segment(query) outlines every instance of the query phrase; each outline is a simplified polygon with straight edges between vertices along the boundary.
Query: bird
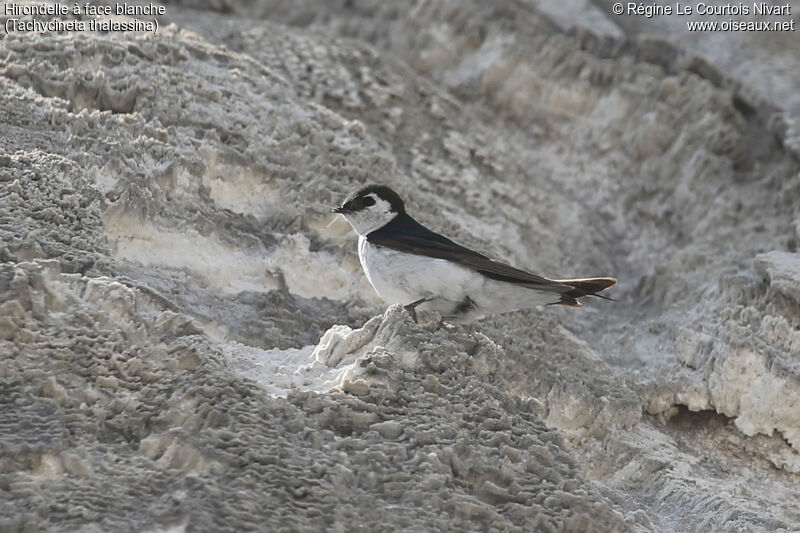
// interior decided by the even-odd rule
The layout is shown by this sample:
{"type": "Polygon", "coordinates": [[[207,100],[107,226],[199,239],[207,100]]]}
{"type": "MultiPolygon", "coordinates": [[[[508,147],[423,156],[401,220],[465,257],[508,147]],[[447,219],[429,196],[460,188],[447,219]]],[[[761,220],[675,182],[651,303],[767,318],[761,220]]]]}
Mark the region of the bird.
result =
{"type": "Polygon", "coordinates": [[[371,184],[354,191],[332,212],[343,216],[358,235],[358,254],[362,268],[369,282],[380,297],[389,304],[401,303],[416,322],[418,311],[437,311],[442,318],[455,322],[469,322],[489,315],[532,308],[541,305],[581,306],[580,297],[595,296],[608,300],[614,300],[598,293],[616,285],[617,280],[612,277],[569,279],[551,279],[516,268],[461,245],[425,227],[407,213],[404,200],[387,185],[371,184]]]}

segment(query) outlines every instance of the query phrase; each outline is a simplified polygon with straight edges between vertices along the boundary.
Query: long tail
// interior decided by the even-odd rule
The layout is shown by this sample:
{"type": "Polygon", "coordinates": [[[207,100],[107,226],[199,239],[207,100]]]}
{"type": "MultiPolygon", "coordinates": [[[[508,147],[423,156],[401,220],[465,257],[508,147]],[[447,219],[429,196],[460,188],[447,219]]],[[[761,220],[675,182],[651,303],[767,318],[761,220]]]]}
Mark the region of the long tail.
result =
{"type": "Polygon", "coordinates": [[[564,305],[577,307],[582,305],[577,299],[586,296],[595,296],[603,299],[615,301],[611,298],[597,293],[614,286],[617,282],[616,278],[604,277],[599,278],[572,279],[560,280],[552,280],[572,287],[572,289],[561,294],[561,301],[555,303],[558,305],[564,305]]]}

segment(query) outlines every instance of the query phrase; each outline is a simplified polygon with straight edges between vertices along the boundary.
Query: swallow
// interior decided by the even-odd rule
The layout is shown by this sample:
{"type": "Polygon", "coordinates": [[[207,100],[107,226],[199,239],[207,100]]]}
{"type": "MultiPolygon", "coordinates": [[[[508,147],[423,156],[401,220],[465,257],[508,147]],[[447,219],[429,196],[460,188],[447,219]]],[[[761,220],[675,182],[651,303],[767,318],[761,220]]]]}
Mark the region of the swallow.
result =
{"type": "Polygon", "coordinates": [[[331,211],[343,216],[358,235],[358,252],[361,265],[368,280],[377,293],[385,302],[402,304],[416,321],[416,311],[438,311],[443,318],[456,322],[468,322],[492,314],[510,312],[545,305],[581,306],[579,299],[590,296],[613,300],[598,293],[616,285],[617,279],[610,277],[567,279],[551,279],[516,268],[461,245],[423,226],[406,212],[405,203],[397,193],[386,185],[369,185],[350,194],[341,205],[331,211]]]}

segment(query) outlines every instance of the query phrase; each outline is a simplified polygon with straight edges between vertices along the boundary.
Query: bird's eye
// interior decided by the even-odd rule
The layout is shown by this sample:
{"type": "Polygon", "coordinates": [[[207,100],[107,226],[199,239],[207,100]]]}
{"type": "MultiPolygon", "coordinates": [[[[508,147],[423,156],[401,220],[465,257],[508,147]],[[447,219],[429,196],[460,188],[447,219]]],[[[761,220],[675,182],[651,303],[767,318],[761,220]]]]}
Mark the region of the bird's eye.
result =
{"type": "Polygon", "coordinates": [[[375,205],[375,203],[376,203],[374,198],[370,196],[368,196],[363,199],[363,204],[368,207],[371,206],[375,205]]]}

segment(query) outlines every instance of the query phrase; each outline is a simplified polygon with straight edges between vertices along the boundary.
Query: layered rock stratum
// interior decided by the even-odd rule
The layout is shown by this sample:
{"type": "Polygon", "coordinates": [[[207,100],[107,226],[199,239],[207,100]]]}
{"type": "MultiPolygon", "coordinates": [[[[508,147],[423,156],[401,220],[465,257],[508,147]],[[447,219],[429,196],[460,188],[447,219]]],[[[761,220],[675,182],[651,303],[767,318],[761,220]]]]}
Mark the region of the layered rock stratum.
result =
{"type": "Polygon", "coordinates": [[[800,527],[800,111],[798,34],[689,34],[673,19],[612,16],[606,3],[514,1],[336,2],[200,1],[169,4],[156,33],[9,33],[0,43],[0,531],[797,531],[800,527]],[[365,182],[387,183],[402,193],[417,219],[469,246],[549,276],[616,275],[615,303],[593,300],[580,309],[535,309],[456,326],[428,317],[415,324],[401,308],[382,305],[360,272],[354,235],[327,210],[365,182]]]}

